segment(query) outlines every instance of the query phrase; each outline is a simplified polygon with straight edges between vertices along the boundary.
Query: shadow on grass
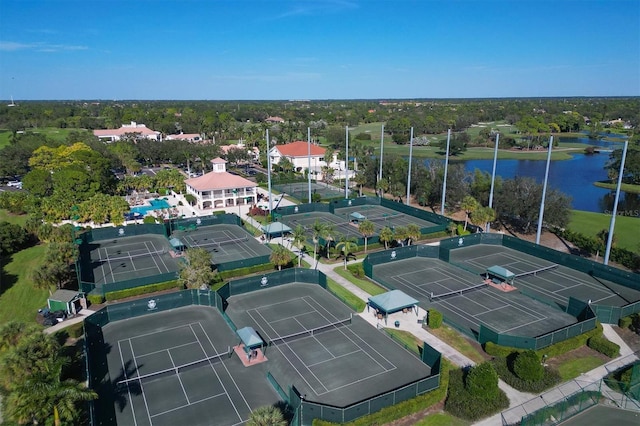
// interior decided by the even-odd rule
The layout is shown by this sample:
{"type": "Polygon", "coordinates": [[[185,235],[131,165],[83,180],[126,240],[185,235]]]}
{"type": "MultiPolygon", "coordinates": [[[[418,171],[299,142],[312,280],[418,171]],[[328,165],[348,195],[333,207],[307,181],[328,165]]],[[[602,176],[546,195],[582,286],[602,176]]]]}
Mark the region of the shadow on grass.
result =
{"type": "Polygon", "coordinates": [[[6,291],[16,284],[18,280],[18,276],[13,274],[8,273],[5,269],[6,265],[7,265],[12,261],[12,257],[8,256],[0,259],[0,297],[6,291]]]}

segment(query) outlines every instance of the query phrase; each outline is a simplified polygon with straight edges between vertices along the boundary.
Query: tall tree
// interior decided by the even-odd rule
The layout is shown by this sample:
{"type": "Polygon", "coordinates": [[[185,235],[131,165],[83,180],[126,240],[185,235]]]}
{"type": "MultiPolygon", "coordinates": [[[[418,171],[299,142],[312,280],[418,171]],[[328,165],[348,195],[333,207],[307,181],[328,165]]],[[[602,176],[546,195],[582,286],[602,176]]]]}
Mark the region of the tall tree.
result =
{"type": "Polygon", "coordinates": [[[421,233],[421,228],[416,224],[412,223],[408,225],[407,226],[407,230],[408,244],[411,245],[415,242],[419,240],[422,234],[421,233]]]}
{"type": "Polygon", "coordinates": [[[340,252],[344,260],[344,269],[346,270],[348,260],[350,256],[356,257],[352,253],[357,249],[357,245],[353,238],[348,238],[343,236],[340,240],[336,245],[336,247],[340,252]]]}
{"type": "MultiPolygon", "coordinates": [[[[317,220],[315,220],[311,228],[311,235],[314,246],[314,260],[316,260],[317,254],[317,250],[320,239],[325,237],[328,229],[326,224],[317,220]]],[[[316,265],[317,268],[317,262],[316,265]]]]}
{"type": "Polygon", "coordinates": [[[298,258],[298,267],[301,267],[301,262],[303,249],[307,238],[306,231],[302,225],[298,224],[293,230],[292,235],[292,242],[295,247],[299,249],[298,258]]]}
{"type": "Polygon", "coordinates": [[[388,249],[389,243],[394,240],[394,235],[392,229],[386,226],[381,229],[379,236],[379,240],[384,243],[385,249],[385,250],[388,249]]]}
{"type": "Polygon", "coordinates": [[[285,248],[283,245],[272,246],[272,252],[270,256],[270,262],[277,266],[279,271],[283,268],[281,267],[284,266],[291,262],[291,255],[290,251],[285,248]]]}
{"type": "Polygon", "coordinates": [[[184,258],[185,262],[181,264],[181,268],[178,282],[186,288],[208,288],[215,277],[215,273],[212,268],[212,255],[204,249],[200,248],[192,248],[187,250],[184,258]]]}
{"type": "Polygon", "coordinates": [[[460,206],[465,213],[465,217],[464,230],[466,231],[470,215],[480,207],[481,207],[477,200],[473,197],[469,195],[464,197],[460,206]]]}
{"type": "Polygon", "coordinates": [[[375,225],[372,221],[368,220],[364,220],[359,224],[358,229],[361,234],[362,234],[365,241],[365,253],[367,252],[368,238],[374,234],[375,232],[375,225]]]}

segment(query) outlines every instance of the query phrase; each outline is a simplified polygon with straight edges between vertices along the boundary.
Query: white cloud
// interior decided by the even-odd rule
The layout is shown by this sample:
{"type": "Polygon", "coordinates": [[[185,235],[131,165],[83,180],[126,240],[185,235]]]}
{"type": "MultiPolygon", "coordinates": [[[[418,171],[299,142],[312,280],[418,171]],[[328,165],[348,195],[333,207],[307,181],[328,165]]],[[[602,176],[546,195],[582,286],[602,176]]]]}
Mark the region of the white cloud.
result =
{"type": "Polygon", "coordinates": [[[88,46],[78,45],[55,44],[40,42],[30,43],[26,43],[6,41],[0,41],[0,51],[15,51],[28,50],[51,53],[52,52],[71,51],[88,50],[88,46]]]}

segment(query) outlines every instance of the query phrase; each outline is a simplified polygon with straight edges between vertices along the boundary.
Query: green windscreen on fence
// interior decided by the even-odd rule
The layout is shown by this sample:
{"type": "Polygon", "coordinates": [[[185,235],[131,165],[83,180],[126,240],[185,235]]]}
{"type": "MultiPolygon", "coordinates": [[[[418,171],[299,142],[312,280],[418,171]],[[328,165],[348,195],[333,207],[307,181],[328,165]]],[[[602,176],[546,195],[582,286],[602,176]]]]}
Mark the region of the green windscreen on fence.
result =
{"type": "Polygon", "coordinates": [[[296,282],[317,284],[326,289],[326,275],[318,270],[297,268],[286,269],[286,270],[248,277],[230,281],[218,290],[222,297],[226,299],[233,295],[237,295],[296,282]]]}
{"type": "Polygon", "coordinates": [[[201,226],[206,226],[224,224],[232,224],[241,226],[242,222],[238,216],[234,214],[213,214],[215,215],[192,217],[194,218],[188,218],[174,219],[170,221],[167,221],[166,225],[168,234],[171,234],[175,231],[194,230],[201,226]]]}
{"type": "Polygon", "coordinates": [[[164,225],[160,224],[137,224],[135,225],[130,225],[115,227],[96,228],[79,234],[79,238],[85,243],[89,243],[95,241],[106,240],[110,240],[124,237],[148,234],[153,234],[162,235],[166,237],[167,235],[164,225]]]}

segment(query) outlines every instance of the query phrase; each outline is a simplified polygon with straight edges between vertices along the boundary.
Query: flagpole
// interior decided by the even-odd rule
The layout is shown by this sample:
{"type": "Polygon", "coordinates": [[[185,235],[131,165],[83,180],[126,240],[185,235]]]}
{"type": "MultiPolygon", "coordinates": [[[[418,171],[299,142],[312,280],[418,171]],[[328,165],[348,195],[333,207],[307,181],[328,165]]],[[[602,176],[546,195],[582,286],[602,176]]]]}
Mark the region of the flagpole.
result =
{"type": "Polygon", "coordinates": [[[346,142],[345,164],[345,199],[349,197],[348,194],[348,184],[349,178],[348,180],[349,162],[348,150],[349,142],[349,137],[348,126],[349,125],[345,126],[346,142]]]}
{"type": "Polygon", "coordinates": [[[410,135],[410,145],[409,158],[408,173],[407,180],[406,201],[406,205],[410,205],[410,194],[411,176],[412,160],[413,138],[413,134],[414,130],[412,126],[411,128],[410,135]]]}
{"type": "Polygon", "coordinates": [[[448,129],[447,138],[446,150],[445,165],[442,194],[441,211],[441,215],[444,216],[445,210],[446,189],[447,177],[448,167],[449,151],[450,143],[451,129],[448,129]]]}
{"type": "Polygon", "coordinates": [[[553,136],[550,136],[548,152],[543,189],[541,202],[540,207],[538,222],[536,237],[536,244],[540,245],[540,240],[542,228],[543,221],[546,192],[548,181],[549,168],[550,164],[553,142],[553,136]]]}
{"type": "MultiPolygon", "coordinates": [[[[381,141],[380,146],[379,169],[378,182],[381,182],[383,177],[383,151],[384,131],[384,123],[381,127],[381,141]]],[[[379,193],[379,196],[381,196],[381,193],[379,193]]]]}
{"type": "MultiPolygon", "coordinates": [[[[499,133],[497,133],[496,138],[494,153],[493,165],[490,190],[488,207],[493,209],[493,199],[495,183],[495,179],[497,162],[497,158],[499,142],[499,133]]],[[[490,232],[490,222],[488,222],[486,226],[485,232],[490,232]]]]}
{"type": "Polygon", "coordinates": [[[604,259],[604,265],[608,265],[609,258],[612,244],[614,231],[615,227],[615,222],[617,214],[617,210],[622,180],[628,145],[628,140],[625,140],[624,147],[622,155],[621,162],[618,179],[612,214],[608,236],[604,259]]]}
{"type": "Polygon", "coordinates": [[[310,127],[308,127],[307,137],[308,147],[308,202],[310,203],[312,202],[311,189],[311,146],[310,131],[310,127]]]}

